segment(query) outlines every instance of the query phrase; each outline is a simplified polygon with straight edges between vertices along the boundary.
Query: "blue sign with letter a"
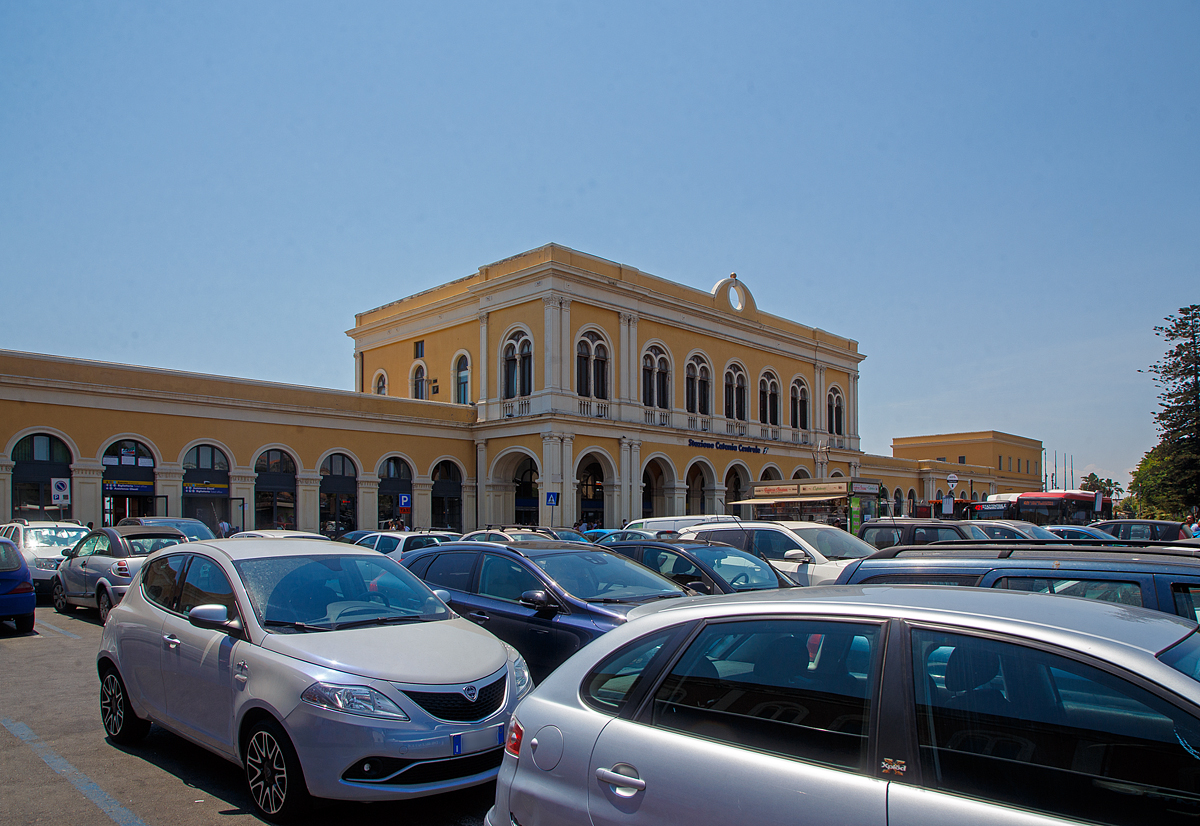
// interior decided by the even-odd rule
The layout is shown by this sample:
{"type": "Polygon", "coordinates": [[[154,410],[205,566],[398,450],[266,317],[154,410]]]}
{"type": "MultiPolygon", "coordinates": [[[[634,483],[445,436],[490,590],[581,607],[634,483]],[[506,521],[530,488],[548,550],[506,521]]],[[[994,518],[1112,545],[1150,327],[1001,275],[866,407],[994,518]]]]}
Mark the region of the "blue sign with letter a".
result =
{"type": "Polygon", "coordinates": [[[546,505],[551,507],[557,506],[558,502],[558,492],[546,492],[546,505]]]}

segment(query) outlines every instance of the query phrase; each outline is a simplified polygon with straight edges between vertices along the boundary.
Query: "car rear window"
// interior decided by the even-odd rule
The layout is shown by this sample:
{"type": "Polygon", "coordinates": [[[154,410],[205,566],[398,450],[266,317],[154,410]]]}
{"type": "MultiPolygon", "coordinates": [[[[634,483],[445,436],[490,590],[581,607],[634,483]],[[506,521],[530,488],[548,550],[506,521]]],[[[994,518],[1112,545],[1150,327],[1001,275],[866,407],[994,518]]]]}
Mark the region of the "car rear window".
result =
{"type": "Polygon", "coordinates": [[[149,535],[141,535],[127,538],[131,555],[136,556],[143,556],[163,548],[178,544],[184,541],[183,537],[172,535],[153,536],[149,535]]]}
{"type": "Polygon", "coordinates": [[[21,557],[15,546],[7,542],[0,542],[0,572],[6,572],[16,570],[21,566],[21,557]]]}

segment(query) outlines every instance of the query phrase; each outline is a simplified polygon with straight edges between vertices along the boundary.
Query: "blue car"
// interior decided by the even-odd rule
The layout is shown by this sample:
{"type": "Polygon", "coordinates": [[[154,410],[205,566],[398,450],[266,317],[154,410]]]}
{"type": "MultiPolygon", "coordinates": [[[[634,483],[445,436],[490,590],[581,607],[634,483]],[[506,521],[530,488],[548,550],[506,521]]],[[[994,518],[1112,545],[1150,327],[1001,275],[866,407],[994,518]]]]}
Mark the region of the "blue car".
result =
{"type": "Polygon", "coordinates": [[[593,545],[552,540],[528,540],[522,541],[449,543],[407,553],[400,562],[433,588],[447,591],[451,608],[514,647],[525,659],[536,681],[544,678],[573,653],[602,634],[624,623],[627,613],[637,606],[665,599],[682,597],[694,592],[628,558],[593,545]]]}
{"type": "Polygon", "coordinates": [[[13,542],[7,539],[0,539],[0,621],[14,620],[17,632],[28,633],[33,630],[35,618],[36,596],[29,567],[13,542]]]}

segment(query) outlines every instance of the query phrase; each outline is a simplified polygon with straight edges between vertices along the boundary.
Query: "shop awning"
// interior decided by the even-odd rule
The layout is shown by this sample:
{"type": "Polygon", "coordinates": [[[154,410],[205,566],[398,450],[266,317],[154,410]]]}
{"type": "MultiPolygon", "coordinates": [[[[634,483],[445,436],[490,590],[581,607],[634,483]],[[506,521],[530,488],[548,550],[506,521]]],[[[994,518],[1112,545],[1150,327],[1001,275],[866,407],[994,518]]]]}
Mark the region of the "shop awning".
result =
{"type": "Polygon", "coordinates": [[[812,494],[780,498],[755,498],[736,501],[727,503],[729,505],[762,505],[795,502],[809,502],[826,501],[847,498],[847,494],[812,494]]]}

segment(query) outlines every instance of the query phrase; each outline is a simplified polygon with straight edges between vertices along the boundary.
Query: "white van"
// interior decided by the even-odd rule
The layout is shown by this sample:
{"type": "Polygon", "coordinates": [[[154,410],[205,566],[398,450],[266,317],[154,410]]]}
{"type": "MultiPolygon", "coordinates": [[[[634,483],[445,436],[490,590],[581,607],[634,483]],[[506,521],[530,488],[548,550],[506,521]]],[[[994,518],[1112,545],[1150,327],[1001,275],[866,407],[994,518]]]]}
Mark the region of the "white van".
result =
{"type": "Polygon", "coordinates": [[[706,522],[719,521],[732,521],[734,517],[722,515],[699,515],[696,516],[654,517],[634,521],[624,526],[624,530],[641,530],[656,534],[663,532],[678,532],[685,528],[706,522]]]}

